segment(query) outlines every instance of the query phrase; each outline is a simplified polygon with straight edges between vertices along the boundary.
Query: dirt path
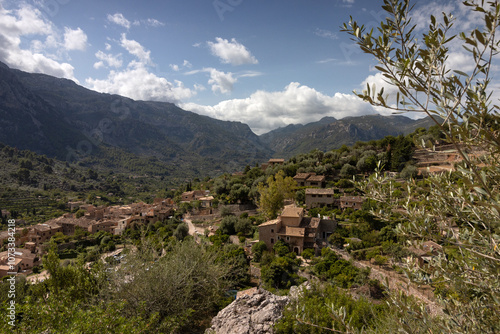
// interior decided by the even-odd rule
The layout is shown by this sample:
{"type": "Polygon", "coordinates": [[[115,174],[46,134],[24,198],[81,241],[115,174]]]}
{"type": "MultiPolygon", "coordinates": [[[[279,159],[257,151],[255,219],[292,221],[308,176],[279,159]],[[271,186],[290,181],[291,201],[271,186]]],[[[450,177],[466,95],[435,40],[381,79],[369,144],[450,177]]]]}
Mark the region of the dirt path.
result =
{"type": "MultiPolygon", "coordinates": [[[[353,259],[353,264],[359,268],[364,268],[368,267],[371,269],[370,274],[370,278],[379,280],[383,283],[387,281],[391,290],[399,290],[407,294],[414,296],[424,302],[428,308],[430,314],[435,315],[443,314],[442,309],[431,296],[433,296],[433,293],[430,287],[420,288],[415,286],[415,284],[409,282],[407,278],[400,275],[393,271],[389,271],[365,261],[358,261],[353,259]]],[[[344,259],[348,261],[352,259],[348,252],[332,248],[333,251],[344,259]]]]}

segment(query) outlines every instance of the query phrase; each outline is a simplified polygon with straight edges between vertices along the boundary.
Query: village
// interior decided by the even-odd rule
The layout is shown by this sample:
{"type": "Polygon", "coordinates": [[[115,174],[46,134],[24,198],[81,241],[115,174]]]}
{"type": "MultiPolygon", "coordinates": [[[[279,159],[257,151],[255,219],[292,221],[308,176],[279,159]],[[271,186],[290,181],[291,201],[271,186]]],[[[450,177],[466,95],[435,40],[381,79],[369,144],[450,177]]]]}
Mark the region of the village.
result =
{"type": "MultiPolygon", "coordinates": [[[[31,275],[34,267],[41,265],[42,259],[48,248],[48,241],[58,233],[67,236],[72,236],[78,231],[93,234],[103,231],[115,235],[120,235],[133,223],[147,225],[173,217],[178,209],[180,204],[198,202],[200,207],[189,214],[191,220],[215,219],[220,218],[219,211],[214,206],[214,199],[209,190],[193,190],[182,193],[179,203],[175,203],[171,198],[157,198],[150,204],[141,202],[118,206],[96,206],[80,201],[71,201],[67,203],[69,212],[60,217],[35,225],[19,227],[15,239],[15,266],[14,271],[8,264],[8,251],[0,252],[0,277],[6,276],[8,272],[15,272],[21,275],[31,275]]],[[[286,241],[290,246],[290,250],[300,255],[305,248],[313,248],[318,255],[322,247],[328,246],[328,238],[336,229],[335,218],[323,217],[306,217],[307,209],[325,206],[335,207],[344,210],[348,208],[355,210],[361,209],[363,201],[362,196],[351,196],[340,194],[338,189],[326,188],[326,176],[313,173],[299,173],[293,178],[298,187],[305,187],[305,207],[297,207],[293,201],[289,201],[279,217],[258,226],[259,240],[250,241],[249,246],[258,241],[263,241],[270,250],[276,241],[281,240],[286,241]]],[[[262,165],[261,169],[283,164],[285,159],[271,159],[262,165]]],[[[1,231],[0,236],[0,243],[6,244],[9,237],[8,231],[1,231]]],[[[214,232],[217,227],[215,224],[210,232],[214,232]]]]}

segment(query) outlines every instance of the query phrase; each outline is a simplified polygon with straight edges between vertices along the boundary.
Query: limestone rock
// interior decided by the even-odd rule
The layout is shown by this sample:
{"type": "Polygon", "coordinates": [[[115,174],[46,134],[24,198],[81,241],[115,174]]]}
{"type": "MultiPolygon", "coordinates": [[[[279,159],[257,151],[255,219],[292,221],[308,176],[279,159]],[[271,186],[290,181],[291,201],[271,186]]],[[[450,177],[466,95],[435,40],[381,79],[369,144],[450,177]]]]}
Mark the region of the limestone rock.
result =
{"type": "Polygon", "coordinates": [[[272,328],[275,322],[281,318],[284,308],[289,301],[288,296],[278,296],[260,288],[254,295],[244,295],[234,301],[229,305],[218,313],[216,317],[212,319],[212,326],[205,333],[226,334],[265,334],[272,333],[272,328]]]}

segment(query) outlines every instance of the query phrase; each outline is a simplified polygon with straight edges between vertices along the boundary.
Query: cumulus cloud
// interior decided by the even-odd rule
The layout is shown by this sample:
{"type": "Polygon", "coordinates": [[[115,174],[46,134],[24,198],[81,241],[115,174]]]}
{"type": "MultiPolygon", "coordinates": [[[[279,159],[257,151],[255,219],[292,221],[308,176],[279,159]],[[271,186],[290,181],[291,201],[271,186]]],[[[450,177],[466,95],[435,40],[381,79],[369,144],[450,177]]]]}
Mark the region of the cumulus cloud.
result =
{"type": "Polygon", "coordinates": [[[117,94],[137,100],[148,100],[170,102],[176,103],[182,100],[192,97],[196,92],[184,86],[182,82],[178,81],[170,82],[166,79],[149,72],[143,63],[137,62],[131,62],[125,70],[121,71],[111,71],[106,79],[100,80],[99,79],[87,78],[86,83],[89,88],[104,93],[117,94]]]}
{"type": "Polygon", "coordinates": [[[225,63],[233,65],[254,64],[258,64],[258,60],[249,52],[245,46],[238,42],[233,38],[229,41],[220,37],[216,37],[216,42],[207,42],[208,45],[213,55],[219,57],[222,63],[225,63]]]}
{"type": "Polygon", "coordinates": [[[237,81],[237,77],[236,79],[231,72],[227,72],[220,71],[214,68],[202,68],[204,69],[191,71],[184,73],[187,75],[191,75],[199,73],[204,72],[209,74],[209,78],[208,83],[211,87],[212,91],[215,93],[219,92],[225,94],[230,93],[233,89],[234,83],[238,82],[237,81]]]}
{"type": "Polygon", "coordinates": [[[94,63],[94,68],[99,69],[97,68],[105,67],[105,66],[118,68],[122,66],[122,63],[121,54],[116,55],[108,54],[104,53],[104,52],[99,50],[95,55],[99,60],[98,62],[94,63]]]}
{"type": "Polygon", "coordinates": [[[87,45],[87,36],[84,31],[80,28],[78,28],[74,30],[67,27],[65,28],[64,39],[64,45],[67,50],[78,50],[83,51],[86,49],[87,45]]]}
{"type": "Polygon", "coordinates": [[[207,83],[212,86],[212,90],[215,94],[218,90],[221,93],[225,94],[230,93],[233,89],[233,85],[238,80],[234,78],[232,73],[229,72],[227,73],[217,70],[214,68],[208,68],[203,70],[210,74],[210,78],[207,83]]]}
{"type": "Polygon", "coordinates": [[[192,68],[192,64],[189,61],[185,60],[184,60],[182,65],[173,64],[169,64],[170,68],[174,71],[178,72],[179,71],[183,68],[187,68],[188,69],[192,68]]]}
{"type": "Polygon", "coordinates": [[[129,29],[131,25],[131,22],[124,17],[123,14],[119,13],[112,14],[114,15],[108,14],[107,17],[108,21],[110,22],[126,28],[129,29]]]}
{"type": "MultiPolygon", "coordinates": [[[[30,72],[44,73],[58,77],[68,78],[78,82],[73,74],[74,68],[69,63],[57,61],[59,56],[44,51],[48,48],[57,48],[52,51],[56,54],[64,51],[64,43],[58,42],[62,39],[57,33],[51,22],[46,20],[38,9],[22,2],[16,10],[7,10],[0,5],[0,61],[7,63],[11,67],[30,72]],[[30,44],[30,48],[22,48],[21,41],[24,36],[40,36],[45,39],[45,43],[39,40],[33,39],[30,44]]],[[[69,44],[74,47],[82,46],[80,44],[69,44]]]]}
{"type": "Polygon", "coordinates": [[[258,90],[246,99],[235,99],[223,101],[214,106],[205,106],[192,103],[180,104],[185,109],[222,120],[237,120],[248,124],[256,134],[262,134],[273,129],[291,124],[303,124],[316,121],[326,116],[332,116],[336,118],[342,118],[348,116],[358,116],[368,114],[374,114],[375,110],[369,105],[353,95],[337,93],[332,97],[321,93],[312,88],[292,82],[281,91],[271,92],[258,90]]]}
{"type": "Polygon", "coordinates": [[[124,32],[121,36],[121,41],[120,39],[121,46],[125,48],[129,53],[137,57],[139,61],[145,64],[149,65],[153,65],[153,64],[150,58],[150,51],[145,49],[140,43],[134,40],[128,40],[125,33],[124,32]]]}

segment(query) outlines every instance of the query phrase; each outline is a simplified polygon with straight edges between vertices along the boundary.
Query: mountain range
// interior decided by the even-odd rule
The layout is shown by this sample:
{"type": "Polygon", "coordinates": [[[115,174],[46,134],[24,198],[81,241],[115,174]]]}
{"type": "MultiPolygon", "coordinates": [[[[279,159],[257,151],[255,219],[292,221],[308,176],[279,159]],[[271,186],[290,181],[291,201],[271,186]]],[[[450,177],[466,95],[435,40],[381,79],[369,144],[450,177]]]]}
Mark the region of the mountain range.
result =
{"type": "Polygon", "coordinates": [[[0,142],[21,149],[25,149],[63,160],[91,165],[100,165],[120,170],[126,168],[127,160],[134,159],[145,165],[152,161],[165,167],[166,175],[206,175],[238,170],[245,166],[265,161],[271,157],[289,157],[295,154],[308,152],[316,148],[326,151],[347,144],[411,132],[418,127],[427,127],[432,124],[427,119],[416,121],[403,116],[393,116],[387,117],[376,115],[338,119],[326,117],[319,121],[303,125],[290,125],[259,136],[253,133],[248,125],[238,122],[218,120],[181,109],[174,104],[165,102],[137,101],[122,96],[95,92],[78,85],[73,81],[40,74],[28,73],[10,68],[0,62],[0,142]]]}

